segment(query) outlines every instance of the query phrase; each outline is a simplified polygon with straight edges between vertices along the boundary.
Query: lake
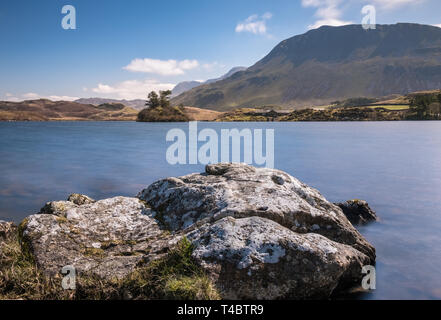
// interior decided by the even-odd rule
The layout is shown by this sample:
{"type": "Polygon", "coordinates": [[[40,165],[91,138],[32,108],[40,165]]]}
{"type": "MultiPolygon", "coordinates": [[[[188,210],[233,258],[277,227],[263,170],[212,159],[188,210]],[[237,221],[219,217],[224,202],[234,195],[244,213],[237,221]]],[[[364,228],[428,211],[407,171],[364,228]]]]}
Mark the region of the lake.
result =
{"type": "MultiPolygon", "coordinates": [[[[275,168],[283,170],[316,188],[329,200],[334,202],[357,198],[367,200],[382,221],[359,228],[361,232],[377,248],[377,290],[359,297],[363,299],[441,299],[441,122],[359,122],[297,123],[199,123],[199,128],[212,128],[218,131],[223,128],[275,129],[275,168]]],[[[203,171],[204,165],[170,165],[166,160],[166,151],[169,145],[165,139],[167,131],[172,128],[181,128],[187,132],[188,123],[87,122],[0,122],[0,219],[19,221],[29,214],[36,213],[48,200],[65,200],[70,193],[82,193],[98,199],[119,195],[133,196],[157,179],[203,171]]]]}

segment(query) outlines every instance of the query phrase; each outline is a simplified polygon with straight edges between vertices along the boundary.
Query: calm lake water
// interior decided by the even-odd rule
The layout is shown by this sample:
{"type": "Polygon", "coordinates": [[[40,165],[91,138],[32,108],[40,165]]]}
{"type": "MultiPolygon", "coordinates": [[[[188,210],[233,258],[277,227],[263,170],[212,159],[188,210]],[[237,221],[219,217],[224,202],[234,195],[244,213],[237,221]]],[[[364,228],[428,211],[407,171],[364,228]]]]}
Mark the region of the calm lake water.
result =
{"type": "MultiPolygon", "coordinates": [[[[359,297],[365,299],[441,299],[441,122],[347,122],[343,123],[199,123],[199,128],[211,127],[219,131],[223,128],[275,128],[275,167],[287,172],[319,190],[329,200],[335,202],[355,198],[366,199],[382,220],[361,228],[361,232],[377,248],[377,290],[359,297]]],[[[82,193],[98,199],[119,195],[133,196],[157,179],[203,171],[203,165],[168,165],[165,156],[168,145],[164,139],[169,128],[182,128],[187,132],[188,124],[160,124],[125,122],[52,122],[48,123],[2,122],[0,126],[0,219],[19,221],[27,215],[37,212],[47,201],[64,199],[72,192],[82,193]]]]}

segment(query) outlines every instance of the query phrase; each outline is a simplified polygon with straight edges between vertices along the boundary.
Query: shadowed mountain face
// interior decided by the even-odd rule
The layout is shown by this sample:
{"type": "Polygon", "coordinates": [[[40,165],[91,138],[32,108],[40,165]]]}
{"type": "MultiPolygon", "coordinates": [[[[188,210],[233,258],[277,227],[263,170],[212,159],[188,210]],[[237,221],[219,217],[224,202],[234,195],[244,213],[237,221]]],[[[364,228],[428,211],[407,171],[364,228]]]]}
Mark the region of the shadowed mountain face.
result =
{"type": "Polygon", "coordinates": [[[252,107],[273,104],[297,107],[327,104],[333,101],[356,97],[380,97],[392,94],[404,94],[415,91],[441,89],[441,28],[431,26],[414,24],[397,24],[393,25],[378,25],[376,30],[364,30],[359,24],[339,27],[322,27],[283,41],[279,44],[265,57],[247,70],[235,73],[230,77],[218,82],[197,87],[173,99],[173,103],[217,110],[228,110],[239,107],[252,107]]]}

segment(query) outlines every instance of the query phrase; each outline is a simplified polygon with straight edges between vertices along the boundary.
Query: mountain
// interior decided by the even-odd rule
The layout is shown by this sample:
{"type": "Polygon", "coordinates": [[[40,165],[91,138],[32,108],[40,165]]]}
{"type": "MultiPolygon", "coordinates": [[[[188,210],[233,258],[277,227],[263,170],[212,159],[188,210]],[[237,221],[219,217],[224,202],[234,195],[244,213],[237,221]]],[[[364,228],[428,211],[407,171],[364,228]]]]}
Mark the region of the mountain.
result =
{"type": "Polygon", "coordinates": [[[124,100],[101,98],[96,97],[94,98],[83,98],[75,100],[74,102],[82,104],[89,104],[97,106],[102,104],[113,103],[119,103],[137,110],[141,110],[141,109],[145,108],[145,100],[140,99],[130,100],[124,100]]]}
{"type": "Polygon", "coordinates": [[[0,101],[0,121],[60,121],[64,120],[69,121],[93,120],[98,121],[112,120],[117,121],[131,121],[136,119],[138,111],[122,104],[112,103],[101,104],[97,106],[90,104],[84,104],[68,101],[53,101],[45,99],[30,100],[19,102],[0,101]]]}
{"type": "Polygon", "coordinates": [[[172,97],[175,97],[185,92],[190,90],[203,84],[207,84],[216,82],[227,78],[237,72],[242,71],[246,69],[246,67],[242,67],[238,66],[240,67],[235,67],[233,68],[228,72],[222,76],[218,78],[206,80],[205,82],[201,81],[187,81],[178,83],[172,90],[172,97]]]}
{"type": "Polygon", "coordinates": [[[185,81],[177,84],[172,90],[172,97],[178,96],[179,95],[187,91],[204,83],[205,82],[197,81],[185,81]]]}
{"type": "Polygon", "coordinates": [[[205,84],[213,83],[218,81],[223,80],[227,78],[240,71],[243,71],[247,69],[248,68],[244,67],[238,66],[239,67],[235,67],[230,70],[225,74],[222,76],[218,78],[206,80],[204,83],[205,84]]]}
{"type": "Polygon", "coordinates": [[[325,26],[285,40],[278,44],[268,55],[246,70],[237,72],[226,79],[196,87],[174,98],[171,102],[202,108],[225,111],[240,107],[256,107],[266,105],[277,105],[289,107],[301,107],[315,105],[325,105],[337,100],[342,100],[353,97],[381,97],[393,94],[405,94],[415,91],[441,89],[441,28],[425,25],[400,23],[392,25],[377,25],[375,30],[365,30],[359,25],[350,25],[338,27],[325,26]]]}

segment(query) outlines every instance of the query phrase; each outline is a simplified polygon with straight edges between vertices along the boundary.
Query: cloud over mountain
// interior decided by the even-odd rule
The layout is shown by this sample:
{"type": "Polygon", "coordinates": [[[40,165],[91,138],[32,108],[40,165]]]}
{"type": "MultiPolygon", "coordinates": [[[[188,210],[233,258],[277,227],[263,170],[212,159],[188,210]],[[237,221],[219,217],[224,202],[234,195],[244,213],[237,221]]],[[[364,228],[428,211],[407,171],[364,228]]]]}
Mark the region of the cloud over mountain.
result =
{"type": "Polygon", "coordinates": [[[184,60],[180,61],[176,60],[163,60],[146,58],[142,59],[137,58],[133,60],[126,66],[123,69],[133,72],[138,72],[155,74],[165,76],[170,76],[183,75],[186,71],[197,68],[199,66],[199,62],[196,60],[184,60]]]}

